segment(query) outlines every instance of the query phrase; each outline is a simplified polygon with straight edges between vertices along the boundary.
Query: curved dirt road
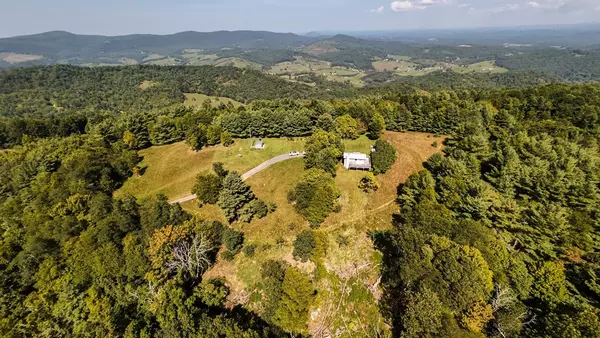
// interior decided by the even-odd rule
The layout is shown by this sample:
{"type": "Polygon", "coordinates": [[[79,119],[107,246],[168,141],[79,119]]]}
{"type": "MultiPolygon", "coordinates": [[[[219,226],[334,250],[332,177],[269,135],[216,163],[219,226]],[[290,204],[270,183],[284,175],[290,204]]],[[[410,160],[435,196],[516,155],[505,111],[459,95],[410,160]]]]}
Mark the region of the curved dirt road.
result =
{"type": "MultiPolygon", "coordinates": [[[[276,163],[291,159],[305,157],[301,153],[300,155],[294,156],[287,154],[282,154],[284,155],[279,155],[268,160],[260,164],[256,167],[252,169],[245,173],[241,176],[244,181],[276,163]]],[[[198,197],[194,194],[169,202],[171,204],[183,203],[189,201],[193,200],[198,197]]]]}

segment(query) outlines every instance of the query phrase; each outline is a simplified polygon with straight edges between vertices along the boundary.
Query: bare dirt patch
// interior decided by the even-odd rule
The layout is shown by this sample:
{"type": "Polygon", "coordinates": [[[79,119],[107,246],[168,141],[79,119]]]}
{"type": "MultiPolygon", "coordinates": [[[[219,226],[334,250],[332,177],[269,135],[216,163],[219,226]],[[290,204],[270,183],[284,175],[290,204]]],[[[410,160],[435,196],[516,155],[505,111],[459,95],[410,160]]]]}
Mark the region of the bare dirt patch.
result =
{"type": "Polygon", "coordinates": [[[0,53],[0,59],[11,64],[24,63],[22,62],[36,61],[42,59],[43,57],[42,55],[20,54],[7,52],[4,52],[0,53]]]}

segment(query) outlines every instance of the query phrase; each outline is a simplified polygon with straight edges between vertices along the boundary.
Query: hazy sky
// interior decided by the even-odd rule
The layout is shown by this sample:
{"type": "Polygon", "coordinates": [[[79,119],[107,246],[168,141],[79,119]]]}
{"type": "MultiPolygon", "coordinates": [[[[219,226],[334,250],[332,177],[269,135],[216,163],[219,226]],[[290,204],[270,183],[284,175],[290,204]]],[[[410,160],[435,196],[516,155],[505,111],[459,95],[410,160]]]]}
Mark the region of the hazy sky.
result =
{"type": "Polygon", "coordinates": [[[403,0],[397,1],[361,0],[55,0],[0,0],[0,37],[43,32],[53,30],[64,30],[76,33],[114,35],[137,33],[151,33],[164,34],[190,30],[201,31],[249,29],[299,33],[317,30],[342,30],[349,31],[409,29],[420,28],[457,28],[491,26],[563,24],[600,21],[600,0],[403,0]]]}

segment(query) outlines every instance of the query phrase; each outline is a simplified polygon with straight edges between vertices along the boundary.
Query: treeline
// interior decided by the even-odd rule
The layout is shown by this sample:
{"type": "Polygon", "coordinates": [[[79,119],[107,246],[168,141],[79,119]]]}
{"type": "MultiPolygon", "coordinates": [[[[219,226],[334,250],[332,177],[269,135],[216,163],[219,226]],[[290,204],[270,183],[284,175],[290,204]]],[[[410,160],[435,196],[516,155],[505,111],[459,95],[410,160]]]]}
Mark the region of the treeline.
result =
{"type": "MultiPolygon", "coordinates": [[[[569,124],[555,123],[564,120],[591,132],[598,119],[598,85],[551,85],[521,89],[435,91],[431,93],[409,89],[397,91],[394,86],[380,88],[380,94],[375,90],[368,95],[358,99],[302,100],[254,100],[250,104],[236,108],[231,105],[214,105],[207,101],[198,108],[186,107],[181,104],[182,92],[164,92],[160,81],[146,89],[138,88],[143,79],[154,79],[143,73],[133,80],[111,68],[97,73],[98,77],[112,75],[116,77],[110,81],[99,80],[97,87],[77,95],[69,90],[71,81],[79,78],[75,75],[63,75],[62,80],[50,78],[46,68],[40,68],[43,75],[39,88],[30,90],[25,87],[29,80],[36,84],[32,69],[23,72],[29,75],[16,79],[10,79],[2,90],[9,94],[0,94],[0,106],[5,117],[0,119],[0,144],[4,147],[21,144],[23,137],[48,137],[87,133],[99,134],[110,143],[126,137],[126,144],[135,149],[186,140],[196,149],[220,143],[223,131],[235,137],[289,137],[310,135],[316,127],[322,128],[323,118],[330,116],[332,121],[351,117],[357,126],[356,133],[367,132],[375,118],[383,117],[386,129],[393,131],[418,131],[442,134],[450,134],[462,123],[481,111],[493,108],[509,110],[519,118],[552,119],[556,122],[537,123],[539,128],[552,128],[567,133],[569,124]],[[127,80],[127,89],[120,93],[103,89],[121,76],[127,80]],[[44,100],[27,100],[30,95],[44,100]],[[53,90],[45,89],[46,85],[56,86],[53,90]],[[99,98],[93,99],[95,92],[99,98]]],[[[82,69],[82,75],[92,70],[82,69]]],[[[67,67],[68,71],[80,71],[67,67]]],[[[217,69],[209,67],[211,72],[217,69]]]]}
{"type": "Polygon", "coordinates": [[[479,96],[492,103],[460,124],[447,142],[446,156],[434,155],[425,165],[427,169],[412,176],[400,189],[398,200],[401,209],[393,230],[373,235],[376,245],[383,254],[384,311],[393,324],[394,335],[410,337],[600,337],[600,327],[597,239],[600,222],[600,155],[598,151],[598,101],[600,97],[597,86],[550,86],[526,90],[503,91],[479,96]]]}
{"type": "Polygon", "coordinates": [[[80,67],[59,65],[50,67],[34,67],[0,71],[0,115],[5,116],[21,116],[35,113],[38,118],[40,114],[56,114],[63,110],[76,109],[86,111],[95,110],[116,112],[134,109],[147,109],[159,108],[183,101],[183,93],[201,93],[211,96],[220,96],[229,97],[240,102],[247,102],[258,99],[295,98],[317,98],[326,95],[348,95],[349,87],[332,84],[330,88],[315,88],[305,85],[294,83],[256,71],[231,67],[217,67],[209,66],[187,67],[136,66],[124,67],[80,67]],[[150,84],[144,89],[143,82],[150,84]]]}
{"type": "Polygon", "coordinates": [[[406,76],[398,77],[389,72],[378,72],[367,75],[362,80],[368,84],[368,90],[373,92],[400,91],[412,88],[418,88],[429,91],[458,90],[495,90],[507,88],[519,88],[546,85],[552,83],[558,83],[562,82],[559,77],[551,74],[535,70],[526,70],[517,70],[506,73],[486,74],[472,73],[474,74],[462,74],[451,71],[438,71],[421,76],[406,76]]]}

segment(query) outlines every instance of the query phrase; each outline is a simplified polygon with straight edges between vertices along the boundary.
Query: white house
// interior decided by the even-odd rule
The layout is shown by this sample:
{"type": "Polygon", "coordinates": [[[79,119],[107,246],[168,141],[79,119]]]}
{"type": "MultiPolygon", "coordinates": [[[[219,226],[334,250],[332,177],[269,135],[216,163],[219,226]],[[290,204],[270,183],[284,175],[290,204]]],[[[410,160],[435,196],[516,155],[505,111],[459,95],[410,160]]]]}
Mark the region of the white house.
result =
{"type": "Polygon", "coordinates": [[[370,159],[367,155],[363,153],[354,152],[352,153],[344,153],[343,158],[344,169],[345,168],[349,170],[371,170],[371,164],[370,159]]]}

